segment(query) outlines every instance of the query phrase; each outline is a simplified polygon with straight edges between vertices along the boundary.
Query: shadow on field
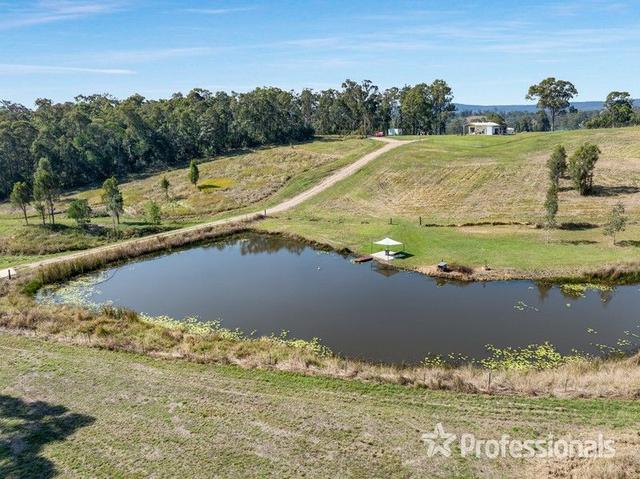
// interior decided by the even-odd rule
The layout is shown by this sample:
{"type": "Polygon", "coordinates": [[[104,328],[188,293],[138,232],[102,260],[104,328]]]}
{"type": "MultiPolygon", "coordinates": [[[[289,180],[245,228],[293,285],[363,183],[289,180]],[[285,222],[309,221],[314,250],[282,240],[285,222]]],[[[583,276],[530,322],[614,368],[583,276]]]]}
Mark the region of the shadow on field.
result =
{"type": "Polygon", "coordinates": [[[628,247],[626,246],[635,247],[640,247],[640,241],[638,240],[622,240],[617,242],[618,245],[621,246],[628,247]]]}
{"type": "Polygon", "coordinates": [[[584,223],[576,222],[567,222],[561,224],[559,228],[563,230],[578,231],[593,229],[598,228],[598,225],[592,223],[582,222],[584,223]]]}
{"type": "Polygon", "coordinates": [[[640,188],[633,186],[594,186],[592,194],[595,196],[604,197],[608,197],[629,194],[634,194],[640,192],[640,188]]]}
{"type": "Polygon", "coordinates": [[[596,244],[599,242],[592,240],[562,240],[560,241],[562,244],[579,245],[587,245],[596,244]]]}
{"type": "Polygon", "coordinates": [[[89,425],[94,422],[95,418],[86,415],[71,413],[63,406],[50,404],[42,401],[27,402],[22,399],[0,394],[0,477],[26,477],[49,478],[56,475],[55,466],[51,461],[39,455],[43,446],[51,442],[63,440],[80,428],[89,425]]]}

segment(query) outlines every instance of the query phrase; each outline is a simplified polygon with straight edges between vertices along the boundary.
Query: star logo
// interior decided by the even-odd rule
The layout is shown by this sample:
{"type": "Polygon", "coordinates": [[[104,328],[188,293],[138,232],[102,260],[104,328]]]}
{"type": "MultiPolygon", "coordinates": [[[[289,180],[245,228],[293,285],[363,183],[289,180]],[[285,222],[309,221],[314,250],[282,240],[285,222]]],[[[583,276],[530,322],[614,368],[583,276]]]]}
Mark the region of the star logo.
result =
{"type": "Polygon", "coordinates": [[[442,423],[437,423],[433,432],[423,434],[422,439],[427,446],[427,454],[429,458],[437,454],[441,454],[445,457],[451,457],[451,444],[456,438],[455,434],[445,432],[442,423]]]}

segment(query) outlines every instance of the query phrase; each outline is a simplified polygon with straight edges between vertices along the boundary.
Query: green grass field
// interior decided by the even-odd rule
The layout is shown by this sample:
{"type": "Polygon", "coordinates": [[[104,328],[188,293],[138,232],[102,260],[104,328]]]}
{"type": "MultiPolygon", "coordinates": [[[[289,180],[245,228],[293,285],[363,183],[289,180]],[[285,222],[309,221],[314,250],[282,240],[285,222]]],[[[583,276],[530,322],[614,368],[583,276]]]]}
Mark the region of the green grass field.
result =
{"type": "Polygon", "coordinates": [[[368,165],[363,170],[294,210],[262,223],[262,228],[292,233],[362,253],[371,252],[371,241],[389,236],[406,243],[407,250],[414,256],[397,264],[430,272],[434,264],[443,259],[476,268],[489,264],[494,270],[492,274],[539,276],[574,274],[607,265],[631,263],[640,261],[640,128],[521,134],[505,137],[442,136],[426,138],[389,152],[368,165]],[[595,172],[595,194],[587,197],[580,196],[572,189],[569,179],[562,180],[558,221],[567,226],[550,232],[532,227],[543,221],[547,174],[545,163],[553,147],[558,144],[564,144],[569,153],[586,140],[598,144],[603,151],[595,172]],[[619,245],[614,247],[601,229],[611,208],[618,200],[625,205],[630,221],[627,231],[619,235],[619,245]]]}
{"type": "Polygon", "coordinates": [[[430,477],[517,477],[521,478],[554,477],[636,477],[640,472],[638,425],[640,405],[637,401],[596,400],[571,400],[506,397],[438,392],[396,385],[386,385],[190,363],[66,345],[4,334],[0,338],[0,477],[6,477],[150,477],[430,477]],[[599,433],[615,441],[616,455],[613,459],[492,459],[461,456],[455,446],[451,458],[427,457],[421,433],[430,432],[439,421],[449,433],[473,433],[480,439],[500,438],[503,433],[520,440],[545,438],[552,433],[556,438],[593,439],[599,433]]]}
{"type": "MultiPolygon", "coordinates": [[[[162,173],[144,176],[121,183],[125,206],[120,229],[121,239],[142,236],[157,232],[195,224],[247,211],[255,211],[293,196],[316,183],[333,171],[380,147],[380,143],[370,140],[329,138],[291,146],[273,147],[241,152],[220,157],[200,163],[200,181],[197,189],[188,182],[188,168],[182,168],[162,173]],[[158,202],[162,209],[163,222],[160,227],[147,224],[144,217],[144,204],[150,200],[158,202]],[[158,184],[165,175],[171,183],[168,199],[158,184]]],[[[0,205],[0,268],[34,261],[50,255],[99,246],[113,241],[110,234],[111,220],[102,210],[100,189],[88,189],[63,196],[58,205],[57,229],[40,227],[38,218],[31,211],[30,226],[25,226],[21,215],[6,202],[0,205]],[[75,198],[86,198],[97,215],[91,220],[92,228],[81,230],[64,213],[68,202],[75,198]]]]}

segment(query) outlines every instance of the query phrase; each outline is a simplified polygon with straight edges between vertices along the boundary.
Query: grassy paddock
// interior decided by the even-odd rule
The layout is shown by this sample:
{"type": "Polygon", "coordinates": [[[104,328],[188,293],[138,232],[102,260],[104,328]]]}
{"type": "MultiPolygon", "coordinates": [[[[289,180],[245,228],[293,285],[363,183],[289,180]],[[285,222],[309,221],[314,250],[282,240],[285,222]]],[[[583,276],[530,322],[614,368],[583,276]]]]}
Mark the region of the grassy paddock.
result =
{"type": "MultiPolygon", "coordinates": [[[[291,197],[315,184],[337,169],[382,146],[380,142],[363,139],[320,138],[312,142],[280,147],[267,147],[255,150],[240,151],[213,159],[203,160],[199,165],[201,179],[197,188],[190,184],[186,167],[161,173],[131,178],[121,184],[125,205],[117,241],[193,225],[245,212],[259,210],[291,197]],[[144,204],[152,199],[162,207],[163,226],[148,225],[144,217],[144,204]],[[160,181],[165,175],[171,183],[168,198],[160,186],[160,181]]],[[[30,226],[25,226],[21,214],[5,202],[0,204],[0,265],[13,266],[34,261],[39,256],[44,257],[70,251],[87,249],[115,242],[111,229],[111,220],[102,209],[100,188],[81,190],[64,196],[57,206],[56,227],[42,227],[34,212],[30,211],[30,226]],[[96,214],[88,228],[78,228],[65,214],[68,203],[75,198],[87,199],[96,214]]]]}
{"type": "Polygon", "coordinates": [[[636,401],[502,397],[437,391],[268,371],[160,360],[138,355],[57,344],[32,338],[0,334],[0,350],[4,360],[0,365],[0,475],[4,477],[48,477],[55,474],[65,477],[302,477],[502,477],[535,478],[541,477],[632,478],[640,474],[637,450],[640,444],[636,430],[640,404],[636,401]],[[502,433],[519,440],[548,438],[593,439],[599,433],[615,441],[616,457],[609,459],[492,459],[460,456],[455,447],[452,458],[428,458],[420,434],[432,431],[437,422],[452,434],[473,433],[480,439],[499,439],[502,433]]]}
{"type": "Polygon", "coordinates": [[[348,247],[359,253],[370,253],[372,241],[388,235],[405,243],[412,257],[396,264],[431,274],[436,273],[434,265],[442,259],[474,268],[474,279],[571,277],[612,269],[637,271],[640,253],[640,127],[616,129],[524,134],[507,137],[444,136],[427,138],[396,149],[376,159],[356,174],[292,210],[261,223],[261,227],[271,231],[287,232],[326,242],[338,247],[348,247]],[[581,197],[572,189],[568,179],[562,180],[558,221],[562,224],[561,228],[548,231],[534,227],[545,217],[543,205],[547,186],[546,160],[555,145],[564,143],[569,153],[586,140],[598,144],[603,152],[595,172],[595,195],[581,197]],[[626,232],[619,235],[617,247],[603,233],[602,226],[611,207],[620,200],[625,206],[631,221],[626,232]],[[486,263],[491,267],[491,272],[482,271],[486,263]]]}

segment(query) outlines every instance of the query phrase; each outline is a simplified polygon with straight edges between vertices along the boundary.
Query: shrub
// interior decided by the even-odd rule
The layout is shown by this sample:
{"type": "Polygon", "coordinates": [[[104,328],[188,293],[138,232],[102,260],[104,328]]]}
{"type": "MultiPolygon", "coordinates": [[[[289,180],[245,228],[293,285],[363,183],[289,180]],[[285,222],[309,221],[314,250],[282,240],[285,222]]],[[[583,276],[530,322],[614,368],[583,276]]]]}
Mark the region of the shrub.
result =
{"type": "Polygon", "coordinates": [[[91,213],[92,211],[86,199],[76,199],[71,202],[68,208],[67,212],[67,216],[71,219],[75,220],[78,225],[81,226],[85,225],[90,222],[91,213]]]}
{"type": "Polygon", "coordinates": [[[547,163],[549,170],[549,174],[551,181],[557,181],[566,174],[567,166],[567,156],[565,148],[561,145],[557,145],[554,149],[547,163]]]}
{"type": "Polygon", "coordinates": [[[569,161],[569,173],[574,185],[575,189],[579,191],[581,195],[588,195],[593,190],[593,175],[596,163],[599,159],[600,149],[596,144],[585,143],[577,149],[571,157],[569,161]]]}
{"type": "Polygon", "coordinates": [[[155,201],[150,201],[145,204],[145,217],[147,222],[152,224],[159,225],[161,222],[161,208],[155,201]]]}

